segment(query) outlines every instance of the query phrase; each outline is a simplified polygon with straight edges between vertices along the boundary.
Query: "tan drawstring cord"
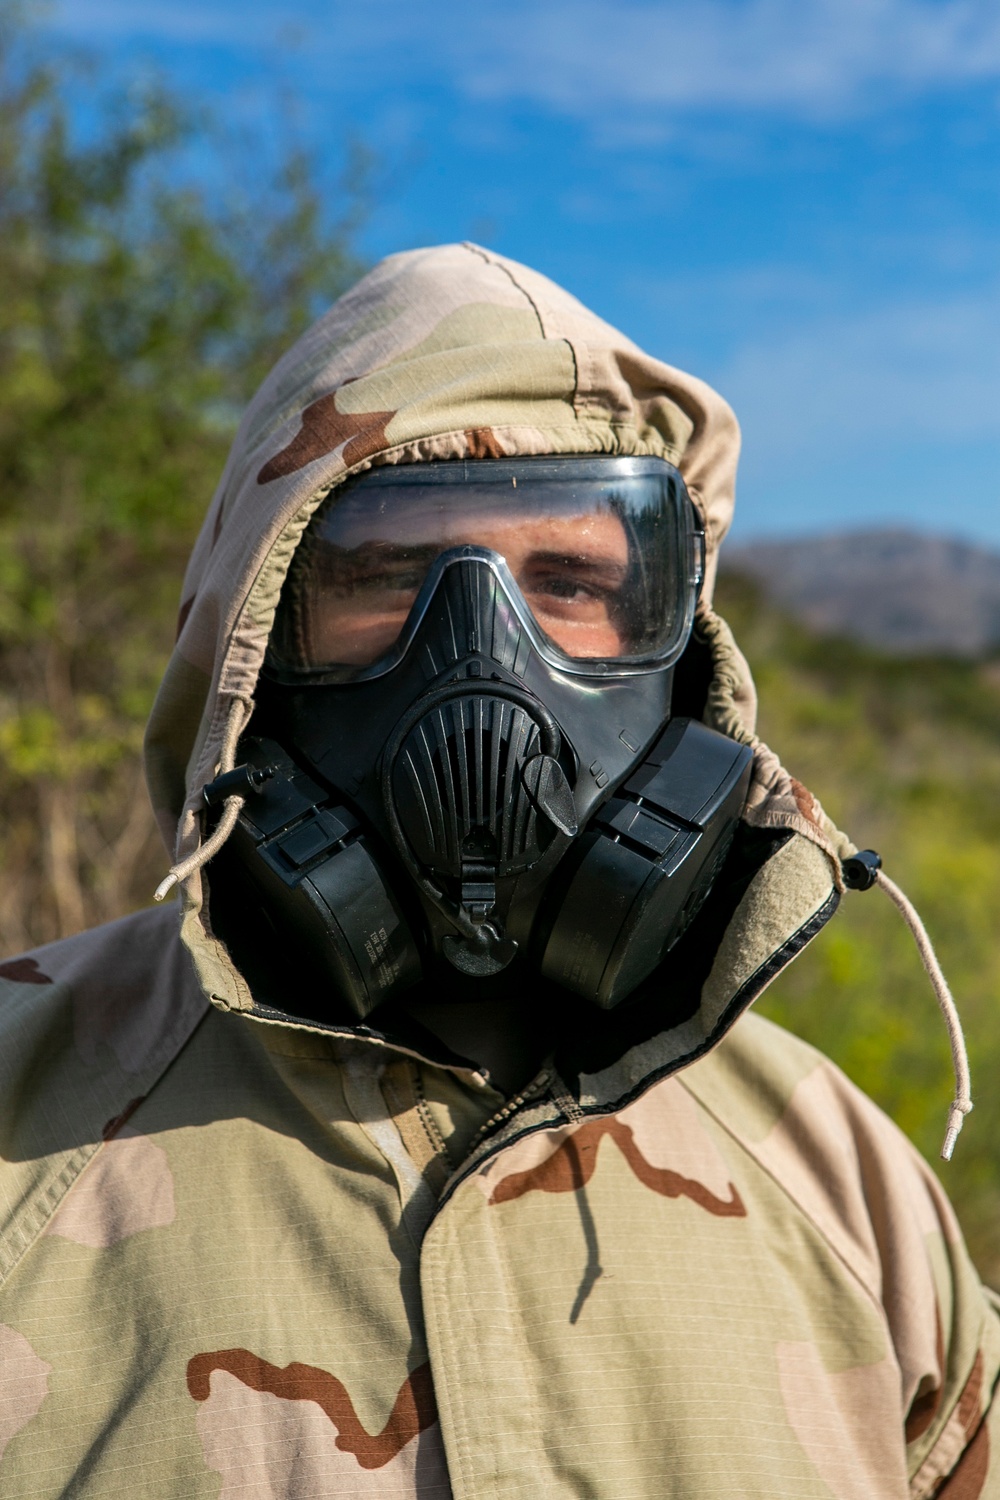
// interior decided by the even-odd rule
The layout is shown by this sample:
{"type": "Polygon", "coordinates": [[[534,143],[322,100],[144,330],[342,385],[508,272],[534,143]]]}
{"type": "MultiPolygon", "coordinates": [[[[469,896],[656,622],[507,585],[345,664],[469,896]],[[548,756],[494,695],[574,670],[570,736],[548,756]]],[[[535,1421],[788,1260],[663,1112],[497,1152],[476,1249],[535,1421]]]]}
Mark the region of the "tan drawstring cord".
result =
{"type": "MultiPolygon", "coordinates": [[[[208,863],[225,843],[235,827],[241,810],[246,800],[245,795],[235,794],[226,798],[218,824],[211,836],[190,855],[173,866],[154,892],[154,900],[161,902],[173,888],[208,863]]],[[[238,742],[252,710],[252,703],[242,698],[236,698],[231,706],[220,751],[217,776],[233,770],[238,742]]]]}
{"type": "Polygon", "coordinates": [[[222,815],[214,832],[192,855],[171,867],[170,871],[154,892],[154,900],[161,902],[173,888],[205,865],[225,843],[236,824],[240,812],[246,799],[241,795],[233,795],[226,799],[222,815]]]}
{"type": "Polygon", "coordinates": [[[933,988],[948,1031],[955,1078],[955,1097],[950,1107],[946,1132],[940,1156],[949,1162],[966,1115],[973,1108],[968,1057],[960,1018],[948,985],[924,925],[916,909],[896,884],[879,869],[875,875],[875,881],[899,910],[908,925],[933,988]]]}

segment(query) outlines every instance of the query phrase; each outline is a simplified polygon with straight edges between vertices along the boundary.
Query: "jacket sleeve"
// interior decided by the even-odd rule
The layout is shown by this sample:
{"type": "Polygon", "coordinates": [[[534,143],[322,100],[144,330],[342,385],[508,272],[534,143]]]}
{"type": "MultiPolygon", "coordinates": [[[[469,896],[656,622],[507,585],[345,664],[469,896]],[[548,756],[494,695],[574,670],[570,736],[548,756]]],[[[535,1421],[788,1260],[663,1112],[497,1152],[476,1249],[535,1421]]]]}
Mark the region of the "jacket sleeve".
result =
{"type": "MultiPolygon", "coordinates": [[[[839,1181],[836,1185],[837,1228],[858,1275],[881,1304],[900,1371],[907,1467],[912,1500],[946,1496],[951,1500],[1000,1500],[1000,1402],[994,1401],[1000,1368],[1000,1298],[982,1285],[949,1200],[934,1172],[894,1124],[825,1059],[802,1091],[804,1107],[811,1094],[817,1128],[839,1159],[839,1181]]],[[[838,1174],[828,1156],[827,1167],[834,1179],[838,1174]]],[[[834,1233],[831,1213],[826,1231],[834,1233]]]]}
{"type": "Polygon", "coordinates": [[[1000,1372],[1000,1297],[982,1286],[948,1198],[933,1171],[888,1117],[822,1054],[758,1017],[735,1028],[732,1042],[718,1048],[709,1066],[691,1070],[689,1087],[820,1232],[855,1283],[864,1290],[882,1319],[898,1371],[906,1466],[912,1500],[1000,1500],[1000,1401],[994,1398],[1000,1372]]]}
{"type": "MultiPolygon", "coordinates": [[[[900,1372],[907,1471],[912,1499],[1000,1500],[1000,1403],[994,1403],[1000,1367],[1000,1299],[981,1284],[949,1199],[934,1172],[895,1125],[826,1059],[800,1092],[804,1110],[811,1097],[814,1127],[840,1165],[813,1163],[832,1183],[837,1232],[859,1278],[881,1304],[900,1372]]],[[[835,1234],[832,1211],[826,1225],[830,1239],[835,1234]]]]}

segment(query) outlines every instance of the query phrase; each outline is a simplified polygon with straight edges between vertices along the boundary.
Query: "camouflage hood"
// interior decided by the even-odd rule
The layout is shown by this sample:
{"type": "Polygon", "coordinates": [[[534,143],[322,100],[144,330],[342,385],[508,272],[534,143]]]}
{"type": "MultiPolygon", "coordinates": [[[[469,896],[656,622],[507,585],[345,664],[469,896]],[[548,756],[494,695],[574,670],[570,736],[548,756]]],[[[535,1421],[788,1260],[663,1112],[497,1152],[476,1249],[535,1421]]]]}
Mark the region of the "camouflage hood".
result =
{"type": "MultiPolygon", "coordinates": [[[[237,739],[247,722],[282,582],[301,534],[318,504],[347,477],[373,465],[510,455],[595,453],[660,456],[678,466],[705,523],[708,572],[692,647],[704,679],[699,708],[709,725],[756,748],[755,775],[744,823],[759,835],[738,891],[685,941],[686,987],[684,1033],[668,1050],[675,1061],[704,1049],[781,965],[834,910],[840,885],[839,859],[851,849],[811,797],[754,738],[755,696],[748,666],[711,604],[718,550],[731,522],[740,431],[727,403],[700,381],[652,358],[545,277],[469,243],[405,253],[384,260],[311,328],[276,366],[245,414],[185,578],[177,644],[151,718],[145,747],[149,785],[165,839],[178,860],[183,889],[183,935],[207,994],[223,1009],[255,1011],[250,990],[209,927],[199,860],[203,784],[231,765],[237,739]]],[[[660,1029],[656,1004],[628,1023],[633,1043],[660,1029]]],[[[624,1040],[619,1036],[608,1054],[621,1056],[624,1040]]]]}
{"type": "Polygon", "coordinates": [[[425,1054],[369,1027],[320,1026],[258,1005],[208,925],[197,858],[201,784],[231,763],[252,696],[282,578],[308,515],[328,490],[362,465],[474,454],[595,451],[660,454],[679,463],[704,514],[713,556],[729,520],[738,433],[727,406],[700,384],[648,358],[540,277],[470,246],[394,257],[362,281],[281,363],[248,412],[187,576],[181,635],[149,731],[150,783],[171,845],[179,829],[185,953],[171,906],[145,911],[0,964],[0,1493],[107,1500],[298,1500],[309,1494],[348,1500],[692,1500],[738,1494],[750,1500],[995,1500],[1000,1494],[1000,1322],[978,1282],[939,1184],[894,1127],[822,1056],[755,1015],[732,1023],[836,909],[845,842],[753,733],[751,679],[706,597],[691,648],[706,722],[755,746],[755,778],[732,851],[708,901],[638,1001],[605,1014],[592,1007],[521,1094],[506,1099],[471,1062],[425,1054]]]}

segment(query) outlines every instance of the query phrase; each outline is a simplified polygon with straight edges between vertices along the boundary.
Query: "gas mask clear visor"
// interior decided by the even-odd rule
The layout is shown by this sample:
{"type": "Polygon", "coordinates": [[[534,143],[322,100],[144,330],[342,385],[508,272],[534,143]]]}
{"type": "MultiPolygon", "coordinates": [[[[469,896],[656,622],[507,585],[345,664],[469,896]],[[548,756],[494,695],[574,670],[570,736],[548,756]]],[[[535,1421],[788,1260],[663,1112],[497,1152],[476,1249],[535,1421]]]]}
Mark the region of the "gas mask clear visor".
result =
{"type": "Polygon", "coordinates": [[[446,567],[458,558],[474,556],[488,563],[538,653],[554,668],[582,675],[631,674],[667,668],[677,660],[689,636],[704,566],[704,530],[678,471],[662,459],[602,456],[437,461],[375,468],[340,486],[313,516],[296,551],[270,637],[267,666],[269,676],[284,682],[347,683],[375,678],[392,669],[405,654],[446,567]]]}

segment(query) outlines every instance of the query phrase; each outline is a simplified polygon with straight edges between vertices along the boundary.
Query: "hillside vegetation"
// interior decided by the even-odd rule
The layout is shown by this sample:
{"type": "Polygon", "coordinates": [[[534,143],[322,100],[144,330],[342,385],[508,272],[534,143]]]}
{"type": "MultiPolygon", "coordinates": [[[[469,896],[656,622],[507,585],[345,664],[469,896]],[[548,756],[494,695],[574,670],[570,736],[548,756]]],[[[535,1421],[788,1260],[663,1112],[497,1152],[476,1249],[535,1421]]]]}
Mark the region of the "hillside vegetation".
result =
{"type": "Polygon", "coordinates": [[[759,732],[859,846],[878,849],[887,872],[907,892],[926,922],[963,1017],[971,1062],[976,1109],[968,1118],[951,1165],[937,1160],[947,1107],[953,1092],[948,1039],[910,935],[890,902],[878,891],[847,894],[835,919],[759,1001],[758,1009],[824,1050],[895,1119],[934,1165],[959,1209],[972,1251],[986,1279],[1000,1286],[1000,929],[1000,667],[946,659],[893,658],[843,640],[815,636],[764,602],[753,585],[732,575],[722,581],[717,602],[752,664],[760,695],[759,732]]]}

